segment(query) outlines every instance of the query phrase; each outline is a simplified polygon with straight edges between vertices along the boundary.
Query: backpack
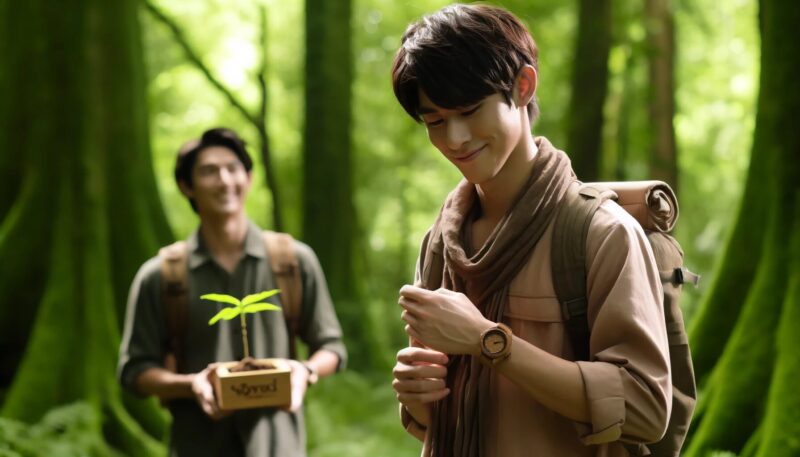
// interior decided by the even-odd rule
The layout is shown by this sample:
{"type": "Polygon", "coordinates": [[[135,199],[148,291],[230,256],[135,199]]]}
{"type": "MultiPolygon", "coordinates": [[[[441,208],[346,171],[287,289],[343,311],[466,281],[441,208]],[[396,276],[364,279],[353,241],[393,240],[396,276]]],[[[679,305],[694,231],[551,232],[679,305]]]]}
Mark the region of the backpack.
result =
{"type": "MultiPolygon", "coordinates": [[[[178,241],[160,249],[158,254],[161,259],[161,295],[165,310],[165,319],[169,336],[167,353],[164,362],[164,368],[176,372],[182,361],[183,340],[187,318],[189,304],[188,287],[188,250],[186,241],[178,241]]],[[[296,358],[296,336],[299,330],[299,324],[302,307],[302,287],[299,264],[293,244],[293,238],[290,234],[268,231],[263,231],[262,235],[270,262],[271,272],[274,276],[277,286],[280,291],[283,312],[290,338],[290,358],[296,358]]]]}
{"type": "Polygon", "coordinates": [[[697,397],[693,366],[679,300],[682,286],[686,282],[698,283],[699,277],[683,267],[683,252],[677,241],[668,234],[677,218],[677,202],[673,192],[666,183],[655,181],[636,182],[579,184],[568,191],[565,204],[559,209],[554,223],[551,259],[554,285],[561,306],[566,328],[577,360],[589,360],[589,328],[587,316],[586,281],[586,244],[589,226],[593,215],[606,199],[614,199],[642,225],[653,252],[663,285],[665,320],[669,346],[673,395],[672,412],[665,435],[658,443],[626,447],[632,455],[646,455],[647,449],[655,456],[678,456],[688,430],[697,397]],[[674,218],[668,223],[653,217],[668,210],[674,211],[674,218]]]}

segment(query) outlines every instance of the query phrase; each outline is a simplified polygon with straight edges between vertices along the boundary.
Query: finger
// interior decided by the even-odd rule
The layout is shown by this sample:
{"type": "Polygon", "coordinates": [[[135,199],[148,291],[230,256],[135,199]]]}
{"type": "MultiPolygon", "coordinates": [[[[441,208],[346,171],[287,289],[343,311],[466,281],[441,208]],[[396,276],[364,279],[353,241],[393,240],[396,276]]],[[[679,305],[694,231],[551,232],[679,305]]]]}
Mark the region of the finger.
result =
{"type": "Polygon", "coordinates": [[[206,388],[202,390],[203,403],[207,408],[209,416],[214,417],[218,417],[220,412],[217,402],[212,389],[210,388],[206,388]]]}
{"type": "Polygon", "coordinates": [[[413,365],[397,364],[393,370],[393,374],[394,378],[399,380],[414,379],[444,379],[447,375],[447,368],[441,365],[413,365]]]}
{"type": "Polygon", "coordinates": [[[423,301],[429,299],[433,296],[434,292],[430,291],[426,289],[414,286],[409,285],[405,285],[400,289],[400,293],[401,297],[409,298],[409,299],[417,301],[423,301]]]}
{"type": "Polygon", "coordinates": [[[419,312],[422,308],[422,303],[412,300],[406,297],[400,297],[398,300],[398,304],[403,308],[412,312],[419,312]]]}
{"type": "Polygon", "coordinates": [[[442,352],[431,349],[419,347],[408,347],[399,351],[397,355],[397,360],[402,363],[411,365],[419,362],[446,365],[449,361],[448,356],[442,352]]]}
{"type": "Polygon", "coordinates": [[[219,411],[218,406],[217,408],[216,401],[212,398],[210,401],[203,393],[200,403],[203,410],[208,416],[215,419],[219,411]]]}
{"type": "Polygon", "coordinates": [[[412,326],[417,325],[418,321],[418,319],[411,313],[406,310],[404,310],[401,314],[401,320],[412,326]]]}
{"type": "Polygon", "coordinates": [[[421,393],[437,391],[446,388],[446,381],[442,378],[425,378],[421,379],[394,379],[392,383],[393,389],[398,393],[421,393]]]}
{"type": "Polygon", "coordinates": [[[450,389],[446,388],[434,392],[418,393],[397,393],[396,397],[401,403],[406,404],[420,403],[422,404],[440,400],[446,397],[450,393],[450,389]]]}
{"type": "Polygon", "coordinates": [[[289,410],[291,412],[295,412],[299,411],[302,406],[304,393],[301,388],[295,390],[292,396],[291,404],[289,410]]]}

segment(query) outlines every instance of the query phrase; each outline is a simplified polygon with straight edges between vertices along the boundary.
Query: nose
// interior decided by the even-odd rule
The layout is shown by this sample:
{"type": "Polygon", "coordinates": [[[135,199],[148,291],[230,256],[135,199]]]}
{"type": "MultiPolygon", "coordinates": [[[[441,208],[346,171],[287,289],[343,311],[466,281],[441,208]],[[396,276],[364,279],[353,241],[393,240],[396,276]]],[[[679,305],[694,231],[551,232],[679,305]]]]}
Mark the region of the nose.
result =
{"type": "Polygon", "coordinates": [[[459,150],[463,144],[469,141],[471,135],[467,123],[456,115],[447,122],[447,146],[452,150],[459,150]]]}
{"type": "Polygon", "coordinates": [[[222,184],[227,185],[233,182],[233,176],[231,172],[227,168],[223,167],[220,170],[220,172],[219,177],[222,184]]]}

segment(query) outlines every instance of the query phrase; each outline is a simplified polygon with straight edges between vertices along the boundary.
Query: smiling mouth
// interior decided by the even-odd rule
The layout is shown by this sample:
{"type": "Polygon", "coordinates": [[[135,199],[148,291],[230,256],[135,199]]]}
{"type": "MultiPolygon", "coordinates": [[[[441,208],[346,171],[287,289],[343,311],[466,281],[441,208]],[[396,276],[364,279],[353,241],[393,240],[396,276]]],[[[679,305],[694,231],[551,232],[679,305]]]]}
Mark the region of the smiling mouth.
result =
{"type": "Polygon", "coordinates": [[[234,200],[237,198],[236,194],[232,193],[225,193],[217,196],[218,200],[226,202],[234,200]]]}
{"type": "Polygon", "coordinates": [[[459,162],[468,162],[476,158],[479,154],[481,152],[485,149],[486,145],[484,145],[479,148],[473,151],[462,157],[453,157],[453,159],[459,162]]]}

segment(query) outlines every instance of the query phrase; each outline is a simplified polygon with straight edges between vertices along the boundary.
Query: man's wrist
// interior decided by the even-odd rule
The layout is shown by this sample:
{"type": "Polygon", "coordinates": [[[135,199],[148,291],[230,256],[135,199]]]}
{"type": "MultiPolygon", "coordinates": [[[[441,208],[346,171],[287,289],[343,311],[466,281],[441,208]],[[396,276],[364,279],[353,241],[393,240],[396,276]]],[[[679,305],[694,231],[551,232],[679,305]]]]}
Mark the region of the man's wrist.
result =
{"type": "Polygon", "coordinates": [[[308,371],[307,384],[309,386],[315,385],[319,379],[319,374],[317,368],[313,364],[308,361],[304,361],[300,364],[308,371]]]}

